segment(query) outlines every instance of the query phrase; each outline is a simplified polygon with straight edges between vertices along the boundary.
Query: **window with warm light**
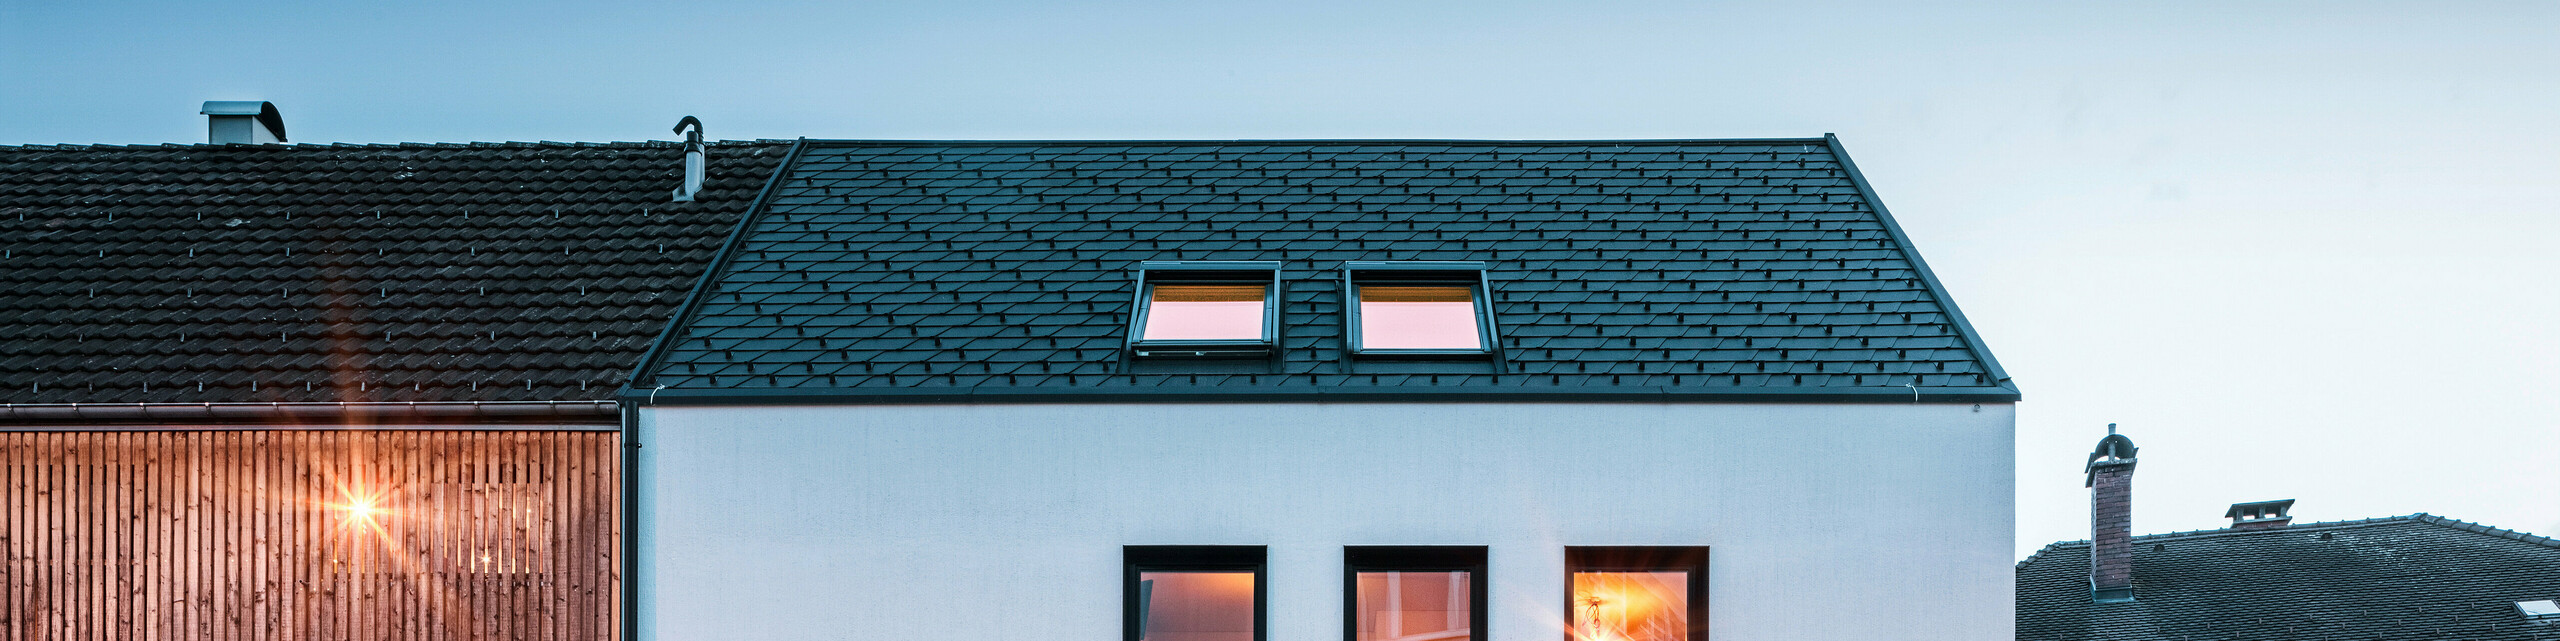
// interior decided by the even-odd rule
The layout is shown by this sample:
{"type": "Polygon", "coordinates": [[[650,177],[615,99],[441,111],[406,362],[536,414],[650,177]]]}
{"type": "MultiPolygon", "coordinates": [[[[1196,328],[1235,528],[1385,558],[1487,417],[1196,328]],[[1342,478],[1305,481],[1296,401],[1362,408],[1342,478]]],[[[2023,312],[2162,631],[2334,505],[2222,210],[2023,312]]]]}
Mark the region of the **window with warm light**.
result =
{"type": "Polygon", "coordinates": [[[1278,318],[1276,306],[1277,262],[1196,262],[1153,261],[1142,264],[1138,275],[1139,289],[1130,335],[1130,348],[1135,355],[1145,357],[1191,356],[1200,357],[1267,354],[1275,340],[1278,318]]]}
{"type": "Polygon", "coordinates": [[[1263,614],[1266,597],[1264,548],[1257,546],[1131,546],[1124,548],[1124,641],[1262,641],[1266,629],[1263,614]]]}
{"type": "Polygon", "coordinates": [[[1355,262],[1346,267],[1350,339],[1354,352],[1365,355],[1429,355],[1464,356],[1489,354],[1492,350],[1494,329],[1481,263],[1377,263],[1355,262]]]}
{"type": "Polygon", "coordinates": [[[1486,556],[1484,547],[1430,546],[1426,547],[1350,547],[1345,549],[1346,641],[1471,641],[1484,638],[1487,600],[1481,586],[1485,576],[1486,556]]]}
{"type": "Polygon", "coordinates": [[[1567,549],[1567,641],[1687,641],[1706,638],[1705,590],[1707,550],[1702,547],[1575,547],[1567,549]]]}

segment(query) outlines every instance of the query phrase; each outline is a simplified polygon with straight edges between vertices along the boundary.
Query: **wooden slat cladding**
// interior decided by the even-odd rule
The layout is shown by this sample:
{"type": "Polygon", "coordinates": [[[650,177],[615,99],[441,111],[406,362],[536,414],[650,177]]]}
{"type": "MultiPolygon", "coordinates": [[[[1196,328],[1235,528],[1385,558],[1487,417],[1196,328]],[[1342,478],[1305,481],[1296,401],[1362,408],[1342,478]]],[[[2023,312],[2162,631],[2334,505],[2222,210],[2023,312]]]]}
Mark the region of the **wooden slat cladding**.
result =
{"type": "Polygon", "coordinates": [[[262,431],[0,432],[0,624],[0,640],[447,640],[573,641],[613,639],[618,625],[616,433],[573,431],[266,430],[262,431]]]}

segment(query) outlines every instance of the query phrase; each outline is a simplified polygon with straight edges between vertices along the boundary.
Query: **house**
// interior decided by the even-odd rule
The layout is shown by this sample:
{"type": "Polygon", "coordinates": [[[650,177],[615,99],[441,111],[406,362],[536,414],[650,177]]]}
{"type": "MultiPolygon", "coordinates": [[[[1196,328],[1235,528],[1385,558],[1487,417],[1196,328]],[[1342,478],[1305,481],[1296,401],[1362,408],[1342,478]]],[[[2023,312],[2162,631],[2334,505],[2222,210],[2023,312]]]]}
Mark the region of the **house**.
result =
{"type": "Polygon", "coordinates": [[[2131,536],[2131,478],[2138,461],[2130,438],[2111,433],[2090,457],[2088,483],[2093,493],[2093,538],[2050,544],[2016,565],[2017,638],[2021,641],[2428,640],[2540,640],[2560,637],[2560,540],[2426,514],[2318,523],[2293,523],[2291,500],[2236,503],[2224,515],[2234,520],[2227,529],[2131,536]]]}
{"type": "Polygon", "coordinates": [[[685,144],[281,145],[285,130],[273,104],[207,104],[210,145],[0,147],[0,391],[0,639],[612,638],[619,623],[619,412],[615,394],[789,146],[781,143],[713,143],[687,195],[685,144]]]}
{"type": "Polygon", "coordinates": [[[2012,634],[2013,404],[2020,396],[1833,137],[1793,139],[1604,141],[800,141],[622,396],[630,421],[634,639],[1144,639],[1155,641],[1518,639],[1986,639],[2012,634]]]}

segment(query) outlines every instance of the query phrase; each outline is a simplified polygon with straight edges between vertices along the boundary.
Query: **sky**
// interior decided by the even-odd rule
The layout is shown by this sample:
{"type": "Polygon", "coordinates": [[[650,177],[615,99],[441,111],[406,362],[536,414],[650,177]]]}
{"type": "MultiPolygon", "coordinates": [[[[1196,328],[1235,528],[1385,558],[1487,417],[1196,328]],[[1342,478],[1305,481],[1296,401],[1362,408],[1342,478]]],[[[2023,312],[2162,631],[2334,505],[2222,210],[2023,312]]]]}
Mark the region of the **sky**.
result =
{"type": "Polygon", "coordinates": [[[0,144],[202,142],[201,100],[276,100],[295,142],[666,140],[679,116],[699,115],[712,138],[1713,138],[1837,134],[2025,395],[2017,422],[2018,552],[2088,536],[2081,464],[2111,422],[2143,447],[2135,485],[2137,533],[2216,528],[2228,503],[2293,497],[2299,521],[2427,513],[2560,536],[2560,286],[2560,210],[2560,3],[2099,3],[1352,2],[268,3],[0,1],[0,144]]]}

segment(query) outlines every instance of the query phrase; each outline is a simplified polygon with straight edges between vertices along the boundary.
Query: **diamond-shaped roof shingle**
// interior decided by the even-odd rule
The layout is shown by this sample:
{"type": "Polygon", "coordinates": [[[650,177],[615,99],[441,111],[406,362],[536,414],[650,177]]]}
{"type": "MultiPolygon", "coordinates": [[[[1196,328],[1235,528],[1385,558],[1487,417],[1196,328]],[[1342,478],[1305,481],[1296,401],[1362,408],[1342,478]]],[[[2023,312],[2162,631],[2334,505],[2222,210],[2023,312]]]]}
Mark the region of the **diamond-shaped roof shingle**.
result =
{"type": "Polygon", "coordinates": [[[2016,392],[1832,138],[1774,140],[1058,142],[807,141],[637,385],[663,402],[709,397],[961,399],[1364,396],[1405,393],[1540,398],[1715,396],[1721,398],[2015,400],[2016,392]],[[1348,261],[1480,261],[1488,265],[1500,356],[1480,362],[1369,362],[1345,357],[1342,270],[1348,261]],[[1276,261],[1281,264],[1281,347],[1271,361],[1180,363],[1131,361],[1123,347],[1141,261],[1276,261]]]}

